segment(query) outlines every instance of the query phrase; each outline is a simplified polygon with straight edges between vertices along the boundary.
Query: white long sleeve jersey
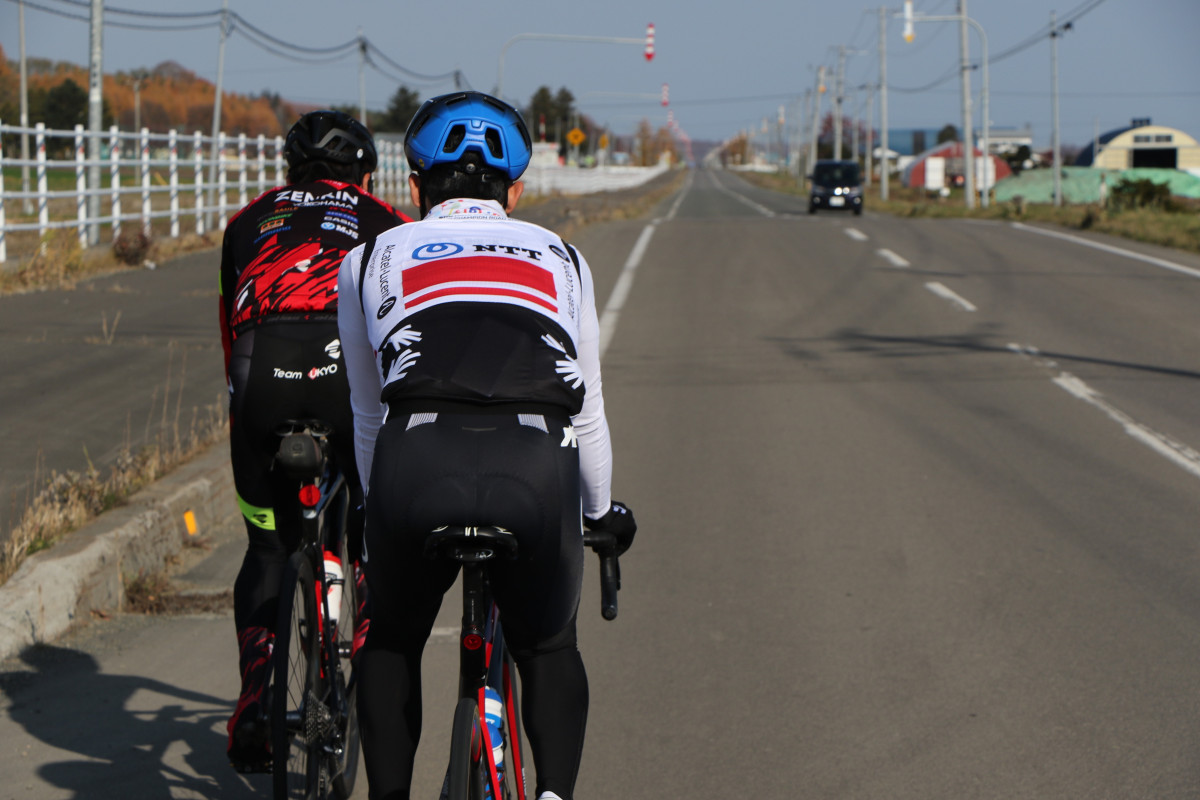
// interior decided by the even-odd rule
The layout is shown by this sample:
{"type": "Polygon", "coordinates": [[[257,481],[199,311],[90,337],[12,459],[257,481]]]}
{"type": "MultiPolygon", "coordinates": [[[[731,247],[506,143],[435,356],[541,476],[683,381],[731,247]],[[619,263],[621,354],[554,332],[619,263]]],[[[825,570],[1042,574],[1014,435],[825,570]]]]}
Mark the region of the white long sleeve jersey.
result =
{"type": "Polygon", "coordinates": [[[440,403],[513,407],[515,413],[553,407],[570,413],[573,427],[563,431],[563,446],[579,447],[583,514],[597,519],[609,509],[612,456],[603,402],[599,356],[599,329],[591,272],[585,260],[548,229],[509,218],[497,202],[453,199],[434,208],[422,221],[394,228],[350,251],[340,266],[338,319],[354,414],[356,455],[364,489],[368,486],[376,438],[390,402],[437,412],[440,403]]]}

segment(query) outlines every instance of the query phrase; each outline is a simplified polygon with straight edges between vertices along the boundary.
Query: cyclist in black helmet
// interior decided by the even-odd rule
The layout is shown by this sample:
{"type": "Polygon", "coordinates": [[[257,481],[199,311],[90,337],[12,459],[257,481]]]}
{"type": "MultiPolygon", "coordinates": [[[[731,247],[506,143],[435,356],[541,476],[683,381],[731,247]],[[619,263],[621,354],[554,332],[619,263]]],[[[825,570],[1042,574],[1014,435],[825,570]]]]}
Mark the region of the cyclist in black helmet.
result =
{"type": "Polygon", "coordinates": [[[492,97],[475,92],[460,92],[428,100],[414,117],[405,136],[411,194],[423,220],[382,234],[349,252],[340,274],[339,324],[351,389],[359,467],[367,494],[366,566],[373,618],[359,670],[358,710],[371,800],[403,800],[409,796],[414,754],[421,727],[421,655],[445,592],[456,578],[456,565],[422,559],[424,538],[439,525],[498,525],[518,538],[518,559],[489,564],[489,578],[524,688],[523,716],[537,772],[536,791],[540,800],[571,800],[580,763],[588,705],[588,684],[575,636],[583,568],[582,524],[611,531],[625,550],[637,530],[628,508],[611,500],[611,448],[601,388],[598,321],[590,270],[584,258],[550,230],[510,218],[522,193],[521,175],[531,159],[530,136],[517,110],[492,97]]]}
{"type": "MultiPolygon", "coordinates": [[[[288,555],[296,548],[298,535],[291,492],[271,466],[279,442],[273,430],[281,420],[316,418],[332,424],[335,456],[351,487],[357,487],[348,389],[337,328],[337,275],[343,256],[357,244],[410,219],[368,192],[377,157],[372,137],[361,123],[340,111],[316,111],[304,115],[289,131],[285,145],[288,184],[267,191],[236,214],[225,231],[220,272],[220,322],[230,397],[231,456],[236,490],[248,534],[248,548],[234,588],[235,617],[240,653],[241,694],[229,725],[228,756],[238,771],[269,771],[271,763],[264,691],[268,683],[279,587],[288,555]]],[[[350,531],[361,531],[361,509],[352,515],[350,531]]],[[[361,493],[356,493],[351,506],[361,507],[361,493]]],[[[351,549],[361,545],[354,536],[351,549]]]]}

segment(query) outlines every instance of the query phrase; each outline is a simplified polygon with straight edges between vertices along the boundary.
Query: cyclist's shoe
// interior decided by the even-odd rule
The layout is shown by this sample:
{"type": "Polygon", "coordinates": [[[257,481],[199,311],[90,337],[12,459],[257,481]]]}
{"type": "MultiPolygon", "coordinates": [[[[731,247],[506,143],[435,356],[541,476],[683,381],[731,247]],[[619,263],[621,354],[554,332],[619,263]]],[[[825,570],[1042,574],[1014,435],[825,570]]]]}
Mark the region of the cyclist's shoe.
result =
{"type": "Polygon", "coordinates": [[[272,771],[272,756],[270,748],[270,738],[267,720],[256,713],[252,716],[248,713],[231,728],[229,745],[227,752],[231,765],[240,773],[268,773],[272,771]]]}

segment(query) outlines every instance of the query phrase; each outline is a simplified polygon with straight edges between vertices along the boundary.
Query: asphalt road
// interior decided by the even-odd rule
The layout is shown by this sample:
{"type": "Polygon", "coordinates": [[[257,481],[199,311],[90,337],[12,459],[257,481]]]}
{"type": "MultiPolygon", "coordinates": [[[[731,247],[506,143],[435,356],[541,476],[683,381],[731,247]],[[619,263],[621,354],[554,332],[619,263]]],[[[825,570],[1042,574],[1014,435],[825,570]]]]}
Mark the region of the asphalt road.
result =
{"type": "MultiPolygon", "coordinates": [[[[1195,521],[1200,513],[1200,421],[1198,417],[1200,258],[1085,234],[1066,239],[1006,224],[806,213],[805,201],[753,189],[730,174],[699,172],[649,220],[594,225],[574,240],[593,264],[602,303],[623,273],[633,280],[604,358],[605,391],[616,456],[615,493],[636,510],[642,533],[625,560],[620,619],[604,623],[590,577],[579,632],[593,692],[578,798],[1192,798],[1200,796],[1200,574],[1195,521]]],[[[264,781],[243,781],[222,762],[223,724],[237,689],[232,620],[216,616],[96,621],[62,642],[3,665],[0,729],[0,797],[261,797],[264,781]]],[[[451,706],[454,644],[441,635],[427,649],[426,737],[418,757],[417,796],[433,798],[440,783],[451,706]]],[[[223,566],[209,562],[209,580],[220,584],[223,566]]]]}
{"type": "Polygon", "coordinates": [[[220,251],[210,250],[185,255],[155,270],[139,269],[81,281],[75,289],[32,292],[0,298],[0,440],[5,442],[6,456],[0,464],[0,538],[5,539],[33,495],[42,488],[51,472],[84,472],[93,467],[106,477],[119,455],[158,442],[170,449],[178,439],[186,443],[194,425],[225,417],[227,403],[218,320],[217,279],[220,251]]]}

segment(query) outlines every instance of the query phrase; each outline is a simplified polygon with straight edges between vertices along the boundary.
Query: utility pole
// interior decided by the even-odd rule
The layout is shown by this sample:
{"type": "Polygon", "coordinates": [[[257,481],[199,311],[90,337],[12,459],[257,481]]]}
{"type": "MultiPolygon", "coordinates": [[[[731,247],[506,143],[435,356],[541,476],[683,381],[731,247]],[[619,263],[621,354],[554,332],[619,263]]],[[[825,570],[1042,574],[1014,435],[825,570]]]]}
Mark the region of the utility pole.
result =
{"type": "Polygon", "coordinates": [[[868,90],[866,135],[867,135],[866,149],[864,186],[869,188],[871,184],[871,180],[873,161],[873,147],[874,143],[873,136],[874,112],[874,87],[869,86],[868,90]]]}
{"type": "Polygon", "coordinates": [[[834,122],[834,160],[841,160],[842,154],[842,123],[844,92],[845,46],[839,45],[838,71],[836,79],[834,122]]]}
{"type": "Polygon", "coordinates": [[[1051,37],[1052,72],[1052,147],[1053,155],[1052,164],[1054,176],[1054,204],[1057,208],[1062,206],[1062,200],[1061,169],[1062,171],[1059,119],[1058,66],[1058,54],[1057,43],[1059,32],[1057,25],[1055,12],[1051,11],[1050,19],[1051,37]]]}
{"type": "Polygon", "coordinates": [[[962,145],[964,173],[964,188],[966,196],[966,208],[975,209],[975,192],[972,121],[971,106],[970,75],[967,10],[967,0],[958,0],[958,5],[960,28],[960,58],[963,126],[962,145]]]}
{"type": "MultiPolygon", "coordinates": [[[[23,0],[19,0],[18,5],[19,28],[20,120],[19,124],[23,128],[29,128],[27,66],[25,43],[25,8],[23,0]]],[[[29,134],[22,132],[20,140],[20,146],[21,158],[23,162],[29,162],[29,134]]],[[[22,186],[22,192],[27,194],[30,190],[30,171],[28,163],[24,163],[21,168],[22,186]]],[[[26,214],[33,214],[33,205],[30,197],[25,197],[23,201],[24,210],[26,214]]]]}
{"type": "MultiPolygon", "coordinates": [[[[89,109],[89,157],[91,161],[89,168],[88,185],[90,192],[88,198],[88,214],[93,221],[100,216],[100,195],[95,191],[99,189],[101,178],[100,156],[101,144],[100,135],[102,123],[102,101],[103,9],[103,0],[92,0],[90,34],[89,109]]],[[[94,246],[99,243],[99,223],[94,221],[90,224],[88,239],[90,245],[94,246]]]]}
{"type": "MultiPolygon", "coordinates": [[[[988,47],[986,35],[981,25],[966,15],[966,0],[959,0],[960,14],[952,16],[919,16],[914,18],[911,14],[911,0],[905,0],[906,41],[912,41],[911,22],[959,22],[962,30],[960,46],[962,54],[962,72],[963,138],[962,142],[966,207],[972,210],[975,206],[974,136],[972,132],[970,98],[969,60],[967,48],[966,25],[972,25],[980,35],[982,54],[981,66],[982,72],[983,120],[982,149],[990,167],[990,146],[988,129],[990,122],[988,71],[988,47]]],[[[985,183],[982,196],[984,208],[988,205],[987,171],[984,171],[985,183]]]]}
{"type": "Polygon", "coordinates": [[[368,125],[367,118],[365,76],[365,65],[367,52],[366,41],[363,35],[362,28],[359,26],[358,33],[360,58],[359,59],[359,120],[364,126],[368,125]]]}
{"type": "Polygon", "coordinates": [[[224,64],[226,42],[228,30],[228,0],[223,0],[220,27],[217,74],[215,86],[215,95],[212,128],[211,156],[209,185],[207,194],[209,210],[206,215],[206,228],[211,231],[213,227],[213,207],[215,203],[215,186],[217,179],[218,162],[221,155],[218,150],[218,134],[220,130],[221,120],[224,64]]]}
{"type": "Polygon", "coordinates": [[[805,168],[808,175],[812,175],[817,158],[820,117],[821,94],[824,90],[824,80],[825,66],[820,66],[818,70],[814,95],[814,106],[812,124],[809,161],[805,168]]]}
{"type": "Polygon", "coordinates": [[[880,7],[879,11],[880,23],[880,93],[881,118],[881,160],[880,198],[884,201],[888,200],[889,193],[890,171],[888,120],[888,107],[887,103],[888,93],[887,76],[886,39],[888,11],[887,7],[880,7]]]}
{"type": "Polygon", "coordinates": [[[806,135],[809,126],[808,122],[812,113],[813,90],[811,88],[806,90],[801,112],[801,118],[797,130],[797,137],[799,141],[799,146],[797,152],[797,169],[799,186],[803,187],[809,160],[806,135]]]}
{"type": "Polygon", "coordinates": [[[861,117],[859,115],[861,111],[858,105],[859,100],[856,89],[852,93],[852,107],[856,110],[851,121],[852,126],[851,131],[851,160],[858,161],[860,150],[860,122],[861,117]]]}
{"type": "Polygon", "coordinates": [[[133,79],[132,87],[134,92],[134,131],[140,133],[141,129],[141,109],[140,90],[143,82],[142,78],[138,77],[133,79]]]}

